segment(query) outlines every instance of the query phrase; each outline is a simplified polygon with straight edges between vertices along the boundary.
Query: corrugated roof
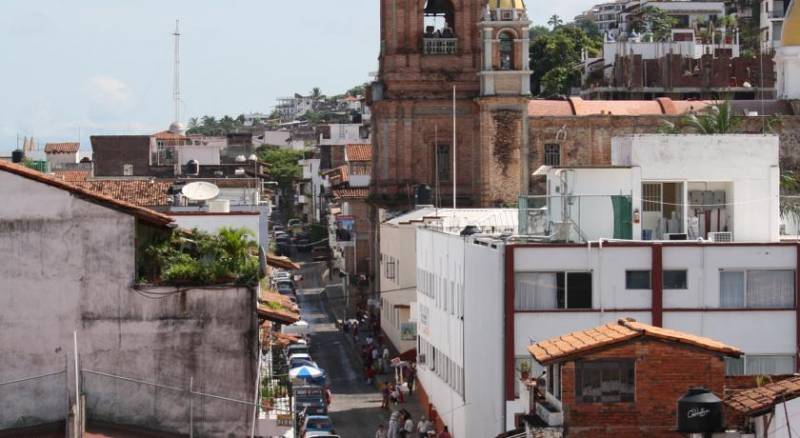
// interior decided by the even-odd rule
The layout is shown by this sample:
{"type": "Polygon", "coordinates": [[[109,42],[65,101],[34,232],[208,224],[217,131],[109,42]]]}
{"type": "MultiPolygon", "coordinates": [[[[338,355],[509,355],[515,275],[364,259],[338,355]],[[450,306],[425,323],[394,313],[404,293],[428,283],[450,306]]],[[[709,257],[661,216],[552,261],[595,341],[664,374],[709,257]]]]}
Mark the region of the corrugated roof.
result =
{"type": "Polygon", "coordinates": [[[400,215],[383,222],[394,226],[405,225],[435,220],[447,229],[462,229],[468,225],[476,225],[484,227],[494,227],[500,230],[516,231],[518,224],[518,213],[517,209],[506,208],[462,209],[423,207],[400,215]]]}
{"type": "Polygon", "coordinates": [[[743,353],[738,349],[709,338],[697,336],[687,333],[658,327],[638,322],[632,319],[620,319],[615,323],[611,323],[591,329],[571,333],[555,338],[535,343],[529,347],[529,351],[536,361],[543,364],[581,356],[599,349],[622,343],[635,338],[648,337],[692,346],[732,356],[739,356],[743,353]]]}
{"type": "Polygon", "coordinates": [[[333,189],[333,198],[337,200],[342,199],[346,200],[349,199],[366,199],[369,195],[369,188],[343,188],[339,189],[333,189]]]}
{"type": "Polygon", "coordinates": [[[65,142],[61,143],[46,143],[45,148],[45,153],[51,154],[60,153],[77,153],[80,147],[80,143],[74,142],[65,142]]]}
{"type": "Polygon", "coordinates": [[[123,201],[142,207],[161,207],[170,205],[170,197],[168,192],[173,183],[171,180],[88,180],[72,182],[75,186],[116,199],[123,201]]]}
{"type": "Polygon", "coordinates": [[[41,173],[23,166],[7,162],[0,161],[0,171],[4,171],[60,189],[65,190],[77,196],[120,211],[124,213],[132,215],[144,221],[160,226],[166,226],[174,220],[168,216],[146,208],[102,194],[79,187],[75,185],[41,173]]]}
{"type": "Polygon", "coordinates": [[[371,161],[372,157],[372,148],[371,144],[347,144],[346,147],[346,161],[371,161]]]}
{"type": "Polygon", "coordinates": [[[800,395],[800,376],[798,376],[771,383],[755,388],[743,390],[731,395],[724,400],[725,404],[736,411],[749,415],[758,414],[769,410],[777,403],[796,398],[800,395]]]}

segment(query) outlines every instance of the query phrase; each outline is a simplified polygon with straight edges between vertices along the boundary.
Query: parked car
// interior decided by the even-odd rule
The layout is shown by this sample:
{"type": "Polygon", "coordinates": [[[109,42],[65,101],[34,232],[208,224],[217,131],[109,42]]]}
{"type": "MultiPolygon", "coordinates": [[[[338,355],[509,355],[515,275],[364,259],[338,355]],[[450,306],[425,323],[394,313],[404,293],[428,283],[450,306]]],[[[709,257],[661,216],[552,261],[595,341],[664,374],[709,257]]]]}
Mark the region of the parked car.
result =
{"type": "Polygon", "coordinates": [[[290,280],[292,279],[292,275],[290,272],[282,270],[274,270],[272,274],[272,277],[275,281],[290,280]]]}
{"type": "Polygon", "coordinates": [[[282,295],[286,295],[293,296],[295,293],[294,288],[289,285],[285,282],[281,282],[276,285],[276,290],[282,295]]]}
{"type": "Polygon", "coordinates": [[[340,438],[340,435],[336,435],[329,432],[321,431],[312,431],[305,434],[306,438],[340,438]]]}
{"type": "Polygon", "coordinates": [[[331,251],[329,247],[325,246],[316,246],[311,251],[311,256],[313,260],[318,261],[328,261],[331,257],[331,251]]]}
{"type": "Polygon", "coordinates": [[[306,411],[306,415],[324,415],[328,413],[327,406],[325,402],[325,397],[324,388],[314,385],[302,385],[293,387],[293,396],[294,412],[306,411]]]}
{"type": "Polygon", "coordinates": [[[310,347],[306,344],[302,344],[298,343],[289,345],[286,349],[286,354],[290,357],[296,354],[310,354],[310,347]]]}
{"type": "Polygon", "coordinates": [[[274,234],[276,234],[280,232],[284,232],[285,235],[285,229],[283,226],[279,225],[273,225],[272,230],[274,234]]]}
{"type": "Polygon", "coordinates": [[[312,436],[308,433],[321,432],[325,432],[331,434],[334,432],[333,424],[330,418],[326,415],[307,415],[301,428],[301,437],[305,437],[312,436]]]}
{"type": "Polygon", "coordinates": [[[317,368],[317,364],[312,360],[311,356],[307,353],[292,353],[288,359],[290,369],[296,368],[300,366],[307,365],[312,367],[317,368]]]}
{"type": "Polygon", "coordinates": [[[295,283],[291,280],[280,280],[276,282],[276,288],[280,289],[281,287],[288,288],[293,292],[291,293],[296,293],[296,288],[295,283]]]}

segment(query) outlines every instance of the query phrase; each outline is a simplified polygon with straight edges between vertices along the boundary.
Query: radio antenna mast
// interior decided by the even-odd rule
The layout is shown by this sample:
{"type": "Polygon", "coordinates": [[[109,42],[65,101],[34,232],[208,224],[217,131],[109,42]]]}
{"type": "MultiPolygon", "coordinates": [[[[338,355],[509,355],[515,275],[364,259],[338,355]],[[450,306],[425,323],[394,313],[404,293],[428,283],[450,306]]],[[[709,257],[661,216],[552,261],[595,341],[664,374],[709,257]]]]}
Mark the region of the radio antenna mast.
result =
{"type": "Polygon", "coordinates": [[[174,35],[174,78],[173,89],[174,111],[174,121],[179,123],[180,119],[180,45],[180,41],[179,20],[176,20],[176,25],[174,35]]]}

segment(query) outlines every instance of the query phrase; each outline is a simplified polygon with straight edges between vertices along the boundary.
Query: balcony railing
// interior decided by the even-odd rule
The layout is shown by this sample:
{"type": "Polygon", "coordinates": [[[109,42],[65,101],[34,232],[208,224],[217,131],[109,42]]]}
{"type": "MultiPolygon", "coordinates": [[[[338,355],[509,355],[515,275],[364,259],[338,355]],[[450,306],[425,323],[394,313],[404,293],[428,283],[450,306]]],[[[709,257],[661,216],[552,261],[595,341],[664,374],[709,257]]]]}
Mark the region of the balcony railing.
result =
{"type": "Polygon", "coordinates": [[[543,239],[548,241],[583,242],[605,238],[632,239],[632,217],[631,196],[621,195],[558,195],[554,196],[519,196],[519,234],[543,239]]]}
{"type": "Polygon", "coordinates": [[[457,53],[458,47],[458,38],[423,38],[424,47],[423,48],[425,55],[453,55],[457,53]]]}

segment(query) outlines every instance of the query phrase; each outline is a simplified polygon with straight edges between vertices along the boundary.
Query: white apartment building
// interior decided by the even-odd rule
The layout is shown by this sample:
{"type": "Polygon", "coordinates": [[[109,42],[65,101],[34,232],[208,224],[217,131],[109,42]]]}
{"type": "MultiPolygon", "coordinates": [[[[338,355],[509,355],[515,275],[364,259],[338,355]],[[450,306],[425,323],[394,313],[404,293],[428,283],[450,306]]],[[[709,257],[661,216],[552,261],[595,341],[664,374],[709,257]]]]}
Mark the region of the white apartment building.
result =
{"type": "Polygon", "coordinates": [[[768,52],[781,47],[782,28],[790,2],[789,0],[761,0],[760,5],[760,28],[762,32],[761,38],[763,51],[768,52]]]}
{"type": "MultiPolygon", "coordinates": [[[[771,135],[673,136],[649,135],[613,139],[611,167],[542,169],[536,173],[548,175],[548,196],[522,198],[519,236],[477,235],[466,237],[428,227],[417,229],[418,375],[423,388],[445,424],[459,437],[491,437],[515,427],[517,415],[533,413],[520,394],[519,368],[522,361],[530,361],[529,344],[632,316],[637,321],[713,338],[741,349],[746,355],[728,361],[727,372],[732,375],[795,373],[799,343],[797,293],[799,243],[778,240],[778,138],[771,135]]],[[[554,411],[539,415],[542,420],[553,426],[561,424],[560,401],[553,397],[554,411]]],[[[533,377],[542,372],[533,364],[533,377]]]]}
{"type": "Polygon", "coordinates": [[[380,224],[380,241],[379,292],[381,307],[381,327],[386,337],[401,354],[416,347],[417,319],[416,303],[417,295],[417,264],[416,237],[417,229],[421,227],[431,227],[459,232],[469,225],[474,225],[486,230],[500,233],[505,232],[510,234],[516,232],[518,211],[514,209],[440,209],[430,206],[424,206],[412,211],[392,218],[380,224]]]}

